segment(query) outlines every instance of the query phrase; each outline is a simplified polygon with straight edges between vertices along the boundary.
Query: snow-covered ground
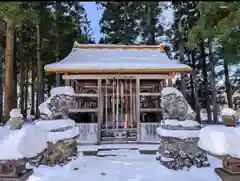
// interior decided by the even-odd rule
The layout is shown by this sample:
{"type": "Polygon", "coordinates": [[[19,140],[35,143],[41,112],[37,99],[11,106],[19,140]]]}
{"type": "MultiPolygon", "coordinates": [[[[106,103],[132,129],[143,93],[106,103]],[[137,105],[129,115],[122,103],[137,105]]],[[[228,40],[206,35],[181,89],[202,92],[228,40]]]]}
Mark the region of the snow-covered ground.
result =
{"type": "Polygon", "coordinates": [[[212,157],[208,157],[211,164],[211,168],[193,168],[189,170],[177,171],[169,170],[163,166],[157,161],[155,155],[141,155],[135,150],[119,150],[117,151],[113,151],[110,153],[115,152],[117,156],[98,157],[92,156],[80,156],[78,159],[67,165],[62,167],[58,166],[51,168],[45,166],[41,166],[38,168],[34,168],[34,174],[27,181],[67,181],[65,180],[74,181],[84,180],[99,181],[160,181],[158,180],[167,181],[175,181],[179,180],[192,181],[222,181],[215,173],[213,168],[221,166],[221,161],[212,157]]]}
{"type": "MultiPolygon", "coordinates": [[[[125,144],[118,145],[116,145],[80,146],[79,147],[80,156],[63,167],[59,166],[52,167],[42,166],[34,169],[34,173],[29,177],[28,181],[63,181],[67,180],[72,181],[86,180],[101,181],[157,181],[161,180],[166,181],[184,180],[189,181],[221,181],[221,180],[214,171],[214,168],[221,167],[221,161],[213,157],[209,156],[209,161],[212,167],[204,168],[196,168],[194,167],[189,170],[176,171],[170,170],[160,164],[156,159],[156,155],[141,155],[138,150],[134,150],[130,148],[137,148],[140,150],[158,150],[158,145],[125,144]],[[80,151],[94,151],[100,148],[121,148],[121,150],[102,151],[98,152],[101,157],[91,156],[83,156],[80,151]],[[104,155],[117,155],[115,156],[110,156],[102,157],[104,155]]],[[[222,126],[209,126],[209,128],[205,130],[205,137],[199,138],[203,142],[211,142],[212,144],[206,144],[213,146],[214,148],[221,149],[225,148],[228,143],[234,144],[234,142],[228,142],[226,139],[230,139],[234,140],[232,135],[229,130],[236,131],[235,137],[239,137],[239,128],[229,128],[222,126]],[[222,132],[222,137],[226,137],[225,142],[219,145],[220,141],[216,142],[212,138],[223,140],[219,138],[220,132],[222,132]],[[228,137],[225,132],[231,134],[228,137]]],[[[0,133],[3,137],[2,141],[9,140],[9,144],[14,142],[9,139],[5,139],[9,132],[6,132],[7,128],[1,127],[0,133]]],[[[29,128],[34,125],[26,125],[21,130],[13,132],[24,132],[24,129],[29,128]]],[[[3,154],[2,150],[8,150],[6,146],[0,150],[0,155],[3,154]]],[[[24,147],[24,149],[20,149],[21,153],[25,153],[24,150],[32,147],[24,147]]],[[[29,145],[34,146],[33,141],[29,145]]],[[[12,150],[19,150],[18,147],[12,150]]],[[[34,137],[31,133],[29,137],[34,137]]],[[[224,153],[229,151],[225,149],[224,153]]],[[[206,147],[207,150],[211,148],[206,147]]],[[[35,142],[39,144],[39,141],[35,142]]],[[[239,149],[235,151],[239,152],[239,149]]],[[[42,142],[47,142],[43,140],[42,142]]],[[[228,145],[229,148],[232,147],[228,145]]],[[[40,150],[35,151],[39,152],[40,150]]]]}

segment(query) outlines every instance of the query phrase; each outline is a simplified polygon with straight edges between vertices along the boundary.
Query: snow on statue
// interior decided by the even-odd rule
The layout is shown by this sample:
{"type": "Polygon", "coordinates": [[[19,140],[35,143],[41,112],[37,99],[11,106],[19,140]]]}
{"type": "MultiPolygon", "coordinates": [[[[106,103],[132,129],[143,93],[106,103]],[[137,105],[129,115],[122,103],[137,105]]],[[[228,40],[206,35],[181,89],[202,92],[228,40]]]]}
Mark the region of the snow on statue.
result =
{"type": "Polygon", "coordinates": [[[162,164],[168,168],[176,170],[182,169],[185,167],[189,168],[193,166],[201,167],[205,167],[209,166],[206,153],[200,150],[197,145],[199,132],[201,128],[198,122],[195,121],[195,113],[184,98],[181,92],[176,89],[172,87],[166,87],[162,89],[162,97],[161,101],[162,107],[164,111],[164,120],[161,121],[161,127],[157,128],[157,132],[161,138],[161,143],[159,149],[160,154],[159,159],[162,164]]]}
{"type": "Polygon", "coordinates": [[[39,105],[39,107],[41,119],[45,120],[54,119],[63,119],[68,118],[68,110],[74,107],[75,106],[74,93],[74,89],[71,87],[65,86],[63,87],[57,87],[53,88],[50,92],[50,96],[46,101],[39,105]]]}

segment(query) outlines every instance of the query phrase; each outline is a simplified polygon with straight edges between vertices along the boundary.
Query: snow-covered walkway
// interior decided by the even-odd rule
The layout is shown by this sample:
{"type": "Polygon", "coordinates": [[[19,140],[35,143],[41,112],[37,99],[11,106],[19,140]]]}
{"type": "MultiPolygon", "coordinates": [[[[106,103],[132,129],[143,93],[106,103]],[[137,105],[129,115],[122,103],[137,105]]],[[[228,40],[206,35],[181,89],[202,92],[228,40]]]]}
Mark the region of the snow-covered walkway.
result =
{"type": "MultiPolygon", "coordinates": [[[[164,167],[158,162],[156,160],[156,155],[140,155],[138,150],[124,150],[119,150],[111,151],[111,155],[112,154],[118,155],[116,156],[99,157],[91,156],[81,156],[76,160],[72,163],[63,167],[58,166],[53,168],[50,168],[42,166],[38,168],[36,168],[34,174],[27,181],[67,181],[65,180],[74,181],[85,181],[89,180],[94,181],[176,181],[180,180],[191,181],[222,181],[214,172],[214,168],[220,166],[221,162],[215,158],[209,156],[209,160],[211,164],[211,168],[193,168],[188,171],[177,171],[169,170],[164,167]],[[75,170],[74,168],[79,168],[75,170]]],[[[98,154],[104,154],[109,155],[108,151],[102,152],[98,154]]]]}

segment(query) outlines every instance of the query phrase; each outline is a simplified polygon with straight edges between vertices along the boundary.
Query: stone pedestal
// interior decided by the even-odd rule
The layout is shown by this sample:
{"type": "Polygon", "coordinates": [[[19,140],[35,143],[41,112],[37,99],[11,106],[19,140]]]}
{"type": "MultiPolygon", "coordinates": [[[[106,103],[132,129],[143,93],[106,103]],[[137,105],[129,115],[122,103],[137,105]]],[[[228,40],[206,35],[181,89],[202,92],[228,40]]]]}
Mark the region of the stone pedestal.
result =
{"type": "Polygon", "coordinates": [[[223,168],[216,168],[215,171],[218,176],[224,181],[236,181],[240,180],[240,159],[238,158],[234,158],[230,156],[224,156],[222,163],[223,168]]]}
{"type": "Polygon", "coordinates": [[[160,156],[156,159],[158,160],[165,166],[170,169],[177,170],[183,169],[185,167],[190,168],[193,166],[195,166],[199,168],[202,167],[206,167],[210,166],[210,165],[207,160],[207,155],[205,152],[198,148],[197,143],[199,138],[197,136],[200,128],[197,126],[188,127],[184,127],[180,125],[176,126],[164,125],[160,125],[162,127],[158,128],[158,134],[161,136],[161,140],[159,150],[160,156]],[[167,134],[169,134],[170,135],[168,137],[167,134]]]}
{"type": "Polygon", "coordinates": [[[47,131],[48,139],[47,147],[42,154],[31,160],[30,163],[35,166],[44,165],[51,166],[60,165],[64,165],[68,163],[70,161],[77,156],[77,142],[76,140],[79,135],[79,129],[76,125],[74,121],[70,119],[62,119],[58,120],[39,120],[34,123],[47,131]]]}
{"type": "Polygon", "coordinates": [[[13,130],[20,129],[21,129],[23,124],[24,124],[24,120],[22,115],[20,109],[12,109],[10,112],[10,118],[7,122],[6,124],[9,128],[13,130]]]}
{"type": "Polygon", "coordinates": [[[215,173],[224,181],[239,181],[240,179],[240,173],[233,173],[226,170],[222,168],[215,168],[215,173]]]}
{"type": "Polygon", "coordinates": [[[33,172],[33,169],[26,169],[26,166],[24,161],[22,160],[18,160],[16,161],[7,161],[0,163],[0,181],[26,181],[33,172]]]}
{"type": "Polygon", "coordinates": [[[237,123],[237,120],[235,116],[234,115],[230,116],[228,115],[223,115],[222,118],[223,122],[225,126],[235,127],[237,123]]]}

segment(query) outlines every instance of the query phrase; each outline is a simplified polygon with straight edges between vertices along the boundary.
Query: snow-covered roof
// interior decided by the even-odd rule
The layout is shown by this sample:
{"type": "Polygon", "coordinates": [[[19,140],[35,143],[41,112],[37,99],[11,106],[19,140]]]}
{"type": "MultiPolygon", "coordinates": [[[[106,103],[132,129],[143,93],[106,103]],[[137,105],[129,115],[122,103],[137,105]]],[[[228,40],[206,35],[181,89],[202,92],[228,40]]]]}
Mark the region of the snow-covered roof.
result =
{"type": "Polygon", "coordinates": [[[188,65],[178,63],[176,60],[170,60],[166,54],[162,51],[163,47],[160,45],[155,46],[139,45],[111,45],[93,44],[89,45],[83,44],[79,44],[75,43],[73,48],[69,55],[59,62],[45,65],[45,71],[50,72],[88,72],[95,73],[114,72],[118,73],[125,72],[123,73],[140,72],[138,73],[145,72],[153,73],[166,72],[188,72],[192,70],[188,65]]]}

